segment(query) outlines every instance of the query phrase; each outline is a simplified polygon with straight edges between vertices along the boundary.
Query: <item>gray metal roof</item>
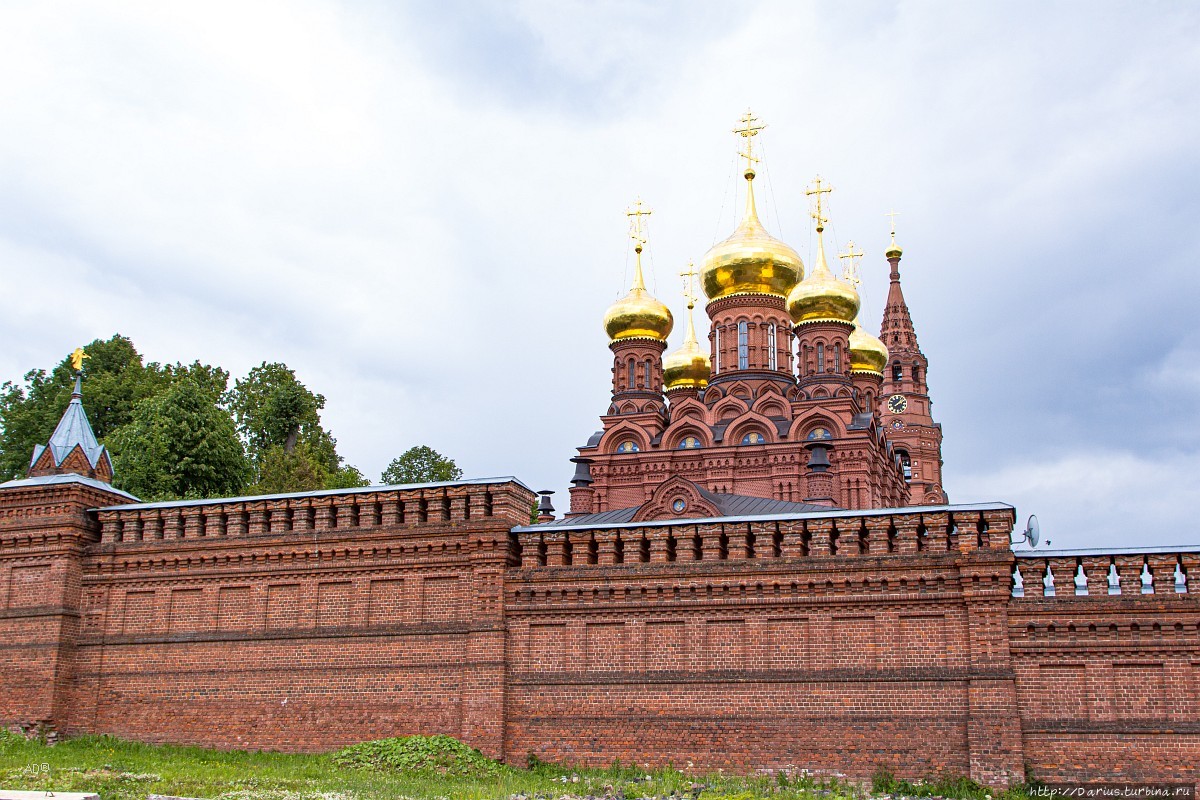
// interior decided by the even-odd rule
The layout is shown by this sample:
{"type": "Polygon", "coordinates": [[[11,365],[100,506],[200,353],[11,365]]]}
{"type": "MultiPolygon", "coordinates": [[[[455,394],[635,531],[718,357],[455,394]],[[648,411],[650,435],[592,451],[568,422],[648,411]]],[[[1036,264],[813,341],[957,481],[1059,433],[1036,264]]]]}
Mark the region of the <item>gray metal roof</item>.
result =
{"type": "MultiPolygon", "coordinates": [[[[735,494],[713,493],[692,481],[688,481],[704,498],[715,505],[723,516],[735,516],[792,513],[821,510],[833,510],[828,507],[735,494]]],[[[632,507],[582,515],[568,516],[553,522],[539,524],[537,528],[576,526],[584,525],[590,527],[629,523],[642,506],[632,507]]]]}
{"type": "Polygon", "coordinates": [[[100,510],[120,510],[188,507],[211,505],[238,502],[263,501],[310,497],[351,495],[403,489],[433,489],[457,486],[515,483],[532,492],[523,482],[512,476],[470,479],[453,481],[390,485],[377,485],[334,490],[320,490],[305,492],[236,497],[126,504],[106,507],[100,510]]]}
{"type": "Polygon", "coordinates": [[[744,495],[711,492],[693,483],[704,498],[711,502],[726,516],[739,516],[806,512],[811,511],[827,511],[839,509],[809,503],[785,501],[744,495]]]}
{"type": "Polygon", "coordinates": [[[128,498],[133,501],[138,501],[137,497],[98,480],[77,474],[69,473],[65,474],[18,479],[0,483],[0,490],[4,489],[69,484],[76,483],[128,498]]]}
{"type": "MultiPolygon", "coordinates": [[[[73,449],[77,446],[81,448],[90,465],[96,467],[105,451],[104,446],[99,443],[95,436],[82,404],[81,383],[77,377],[75,387],[68,406],[49,441],[48,446],[52,454],[55,466],[60,466],[73,449]]],[[[31,468],[45,450],[47,446],[37,445],[30,463],[31,468]]]]}
{"type": "Polygon", "coordinates": [[[1170,545],[1116,548],[1089,548],[1044,550],[1027,549],[1023,548],[1019,550],[1014,548],[1014,555],[1018,558],[1034,560],[1035,559],[1066,557],[1101,557],[1113,555],[1170,554],[1179,553],[1193,553],[1200,552],[1200,544],[1193,544],[1183,545],[1170,545]]]}
{"type": "Polygon", "coordinates": [[[854,510],[848,510],[738,495],[725,495],[700,489],[706,498],[727,501],[724,506],[718,503],[718,508],[724,511],[727,507],[730,513],[715,517],[666,519],[633,523],[631,519],[641,506],[593,514],[570,516],[552,522],[513,527],[514,532],[529,532],[551,528],[558,530],[574,530],[655,527],[678,525],[732,523],[774,520],[791,521],[811,519],[850,518],[888,514],[919,514],[1003,510],[1015,513],[1015,507],[1004,503],[984,503],[854,510]]]}
{"type": "Polygon", "coordinates": [[[537,528],[573,526],[584,525],[589,527],[610,525],[630,522],[640,506],[626,508],[595,513],[570,516],[551,522],[537,524],[537,528]]]}

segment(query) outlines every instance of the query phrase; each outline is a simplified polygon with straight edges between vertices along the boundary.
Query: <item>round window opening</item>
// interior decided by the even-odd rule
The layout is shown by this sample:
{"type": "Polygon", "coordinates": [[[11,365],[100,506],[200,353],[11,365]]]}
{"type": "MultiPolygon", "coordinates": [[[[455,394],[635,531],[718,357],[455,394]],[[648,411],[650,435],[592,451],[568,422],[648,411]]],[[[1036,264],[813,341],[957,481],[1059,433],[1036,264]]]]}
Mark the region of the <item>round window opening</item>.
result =
{"type": "Polygon", "coordinates": [[[672,504],[672,508],[676,513],[680,513],[684,511],[687,507],[687,503],[685,499],[681,498],[676,498],[672,504]]]}

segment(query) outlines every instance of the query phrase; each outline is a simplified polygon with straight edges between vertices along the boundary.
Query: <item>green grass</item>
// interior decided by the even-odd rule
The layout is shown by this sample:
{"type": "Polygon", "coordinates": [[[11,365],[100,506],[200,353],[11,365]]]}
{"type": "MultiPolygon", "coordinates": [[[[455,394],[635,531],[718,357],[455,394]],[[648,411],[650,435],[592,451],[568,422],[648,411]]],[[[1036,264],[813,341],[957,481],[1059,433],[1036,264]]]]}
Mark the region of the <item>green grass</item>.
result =
{"type": "MultiPolygon", "coordinates": [[[[363,743],[335,753],[314,755],[209,750],[195,747],[159,746],[93,736],[70,739],[51,747],[0,730],[0,788],[96,792],[105,800],[144,800],[150,793],[229,800],[359,800],[391,798],[492,800],[522,796],[529,799],[580,796],[706,800],[861,800],[866,793],[854,784],[808,776],[751,776],[703,775],[669,768],[652,770],[616,763],[605,769],[576,769],[531,760],[528,769],[518,769],[495,762],[448,736],[412,737],[363,743]]],[[[987,791],[967,782],[939,794],[970,800],[984,800],[987,791]]],[[[914,786],[894,781],[895,791],[914,786]]]]}

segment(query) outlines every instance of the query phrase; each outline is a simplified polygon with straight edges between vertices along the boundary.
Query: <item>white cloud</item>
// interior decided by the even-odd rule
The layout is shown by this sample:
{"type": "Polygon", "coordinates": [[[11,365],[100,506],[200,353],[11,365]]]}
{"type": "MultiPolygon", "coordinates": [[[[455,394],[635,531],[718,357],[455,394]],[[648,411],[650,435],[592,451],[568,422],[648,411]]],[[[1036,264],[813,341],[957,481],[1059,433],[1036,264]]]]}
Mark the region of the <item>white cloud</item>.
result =
{"type": "MultiPolygon", "coordinates": [[[[46,3],[0,10],[0,337],[0,378],[54,362],[80,342],[125,332],[155,361],[204,359],[241,374],[261,360],[284,360],[328,400],[325,418],[349,460],[373,476],[408,446],[425,442],[456,458],[471,475],[515,473],[531,484],[566,487],[573,448],[587,439],[607,401],[610,362],[599,320],[628,277],[623,209],[638,193],[652,206],[651,280],[659,296],[681,312],[676,272],[729,232],[736,215],[733,122],[748,104],[768,123],[760,207],[770,228],[808,257],[811,241],[803,187],[817,171],[835,184],[832,233],[864,246],[867,308],[880,309],[885,288],[886,209],[898,207],[907,294],[931,366],[936,412],[946,429],[946,482],[952,496],[1045,501],[995,464],[1013,463],[1032,437],[1040,452],[1092,452],[1119,420],[1122,437],[1169,439],[1194,398],[1183,305],[1200,287],[1191,259],[1200,120],[1194,86],[1200,73],[1197,12],[1093,9],[1084,27],[1072,9],[906,3],[848,7],[766,2],[732,12],[721,4],[494,4],[479,25],[452,4],[340,4],[308,0],[257,4],[46,3]]],[[[1185,454],[1158,471],[1162,497],[1185,495],[1191,477],[1185,454]]],[[[1077,488],[1063,485],[1063,519],[1092,513],[1077,488]]]]}
{"type": "Polygon", "coordinates": [[[1044,539],[1049,539],[1055,549],[1130,546],[1154,544],[1195,544],[1199,537],[1193,509],[1200,503],[1200,452],[1148,455],[1098,446],[1083,452],[1065,454],[1046,460],[1031,458],[1028,462],[991,469],[986,468],[958,476],[953,502],[1000,500],[1016,505],[1021,522],[1030,514],[1037,514],[1044,539]]]}

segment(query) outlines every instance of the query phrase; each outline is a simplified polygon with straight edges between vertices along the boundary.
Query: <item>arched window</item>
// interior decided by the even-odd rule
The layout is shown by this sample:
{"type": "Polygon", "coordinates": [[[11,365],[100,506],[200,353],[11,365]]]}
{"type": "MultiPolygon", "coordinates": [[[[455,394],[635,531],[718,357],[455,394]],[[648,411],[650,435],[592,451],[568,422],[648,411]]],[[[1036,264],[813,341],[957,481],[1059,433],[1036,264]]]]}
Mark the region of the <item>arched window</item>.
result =
{"type": "Polygon", "coordinates": [[[755,432],[749,432],[742,437],[741,444],[743,445],[762,444],[766,442],[765,438],[761,433],[755,432]]]}
{"type": "Polygon", "coordinates": [[[718,326],[714,328],[715,346],[715,368],[714,373],[720,373],[722,368],[722,357],[721,328],[718,326]]]}
{"type": "Polygon", "coordinates": [[[621,443],[617,448],[616,452],[621,453],[633,453],[641,451],[639,446],[634,440],[628,440],[621,443]]]}
{"type": "Polygon", "coordinates": [[[903,380],[903,372],[902,365],[898,362],[893,363],[893,381],[898,382],[903,380]]]}
{"type": "Polygon", "coordinates": [[[911,460],[909,453],[905,450],[897,449],[897,453],[901,461],[903,469],[904,477],[907,482],[911,482],[912,476],[911,460]]]}
{"type": "Polygon", "coordinates": [[[825,373],[825,349],[823,343],[818,343],[816,349],[817,373],[825,373]]]}
{"type": "Polygon", "coordinates": [[[629,359],[627,366],[628,368],[628,389],[632,390],[636,388],[635,363],[633,359],[629,359]]]}
{"type": "Polygon", "coordinates": [[[738,369],[748,369],[748,323],[745,321],[738,321],[738,369]]]}
{"type": "Polygon", "coordinates": [[[777,330],[776,323],[772,322],[768,328],[768,369],[773,370],[777,370],[777,330]]]}
{"type": "Polygon", "coordinates": [[[702,445],[701,441],[695,436],[685,436],[680,442],[677,449],[700,449],[702,445]]]}
{"type": "Polygon", "coordinates": [[[912,368],[912,378],[914,382],[919,382],[920,378],[920,367],[919,363],[914,362],[912,368]]]}
{"type": "Polygon", "coordinates": [[[842,373],[841,350],[839,345],[834,345],[835,365],[835,373],[840,374],[842,373]]]}
{"type": "Polygon", "coordinates": [[[646,389],[651,389],[653,385],[651,379],[652,363],[649,359],[644,362],[644,385],[646,389]]]}

